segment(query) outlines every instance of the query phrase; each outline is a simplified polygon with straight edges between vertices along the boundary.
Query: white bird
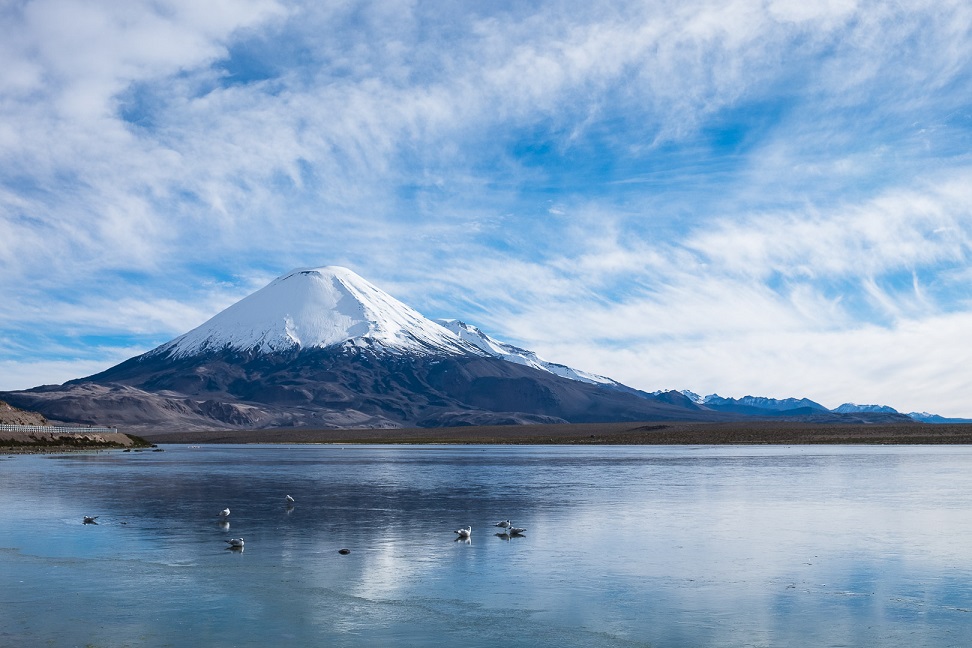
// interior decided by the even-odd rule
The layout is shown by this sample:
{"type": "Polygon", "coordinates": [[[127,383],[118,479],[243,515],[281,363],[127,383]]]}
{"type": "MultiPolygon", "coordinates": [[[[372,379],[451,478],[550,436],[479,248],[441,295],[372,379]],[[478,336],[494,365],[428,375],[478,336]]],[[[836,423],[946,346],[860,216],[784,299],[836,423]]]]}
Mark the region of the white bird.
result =
{"type": "Polygon", "coordinates": [[[469,538],[471,535],[471,526],[467,526],[466,528],[461,528],[453,532],[457,534],[459,538],[469,538]]]}
{"type": "Polygon", "coordinates": [[[225,518],[229,516],[230,514],[230,509],[228,508],[224,508],[219,514],[220,517],[225,518]]]}
{"type": "Polygon", "coordinates": [[[511,527],[511,522],[510,520],[506,520],[497,523],[493,526],[498,527],[505,529],[507,529],[511,527]]]}
{"type": "Polygon", "coordinates": [[[230,548],[243,548],[244,544],[244,540],[241,536],[240,538],[235,538],[224,541],[230,545],[230,548]]]}
{"type": "Polygon", "coordinates": [[[511,527],[508,532],[512,535],[518,535],[523,534],[526,530],[525,528],[511,527]]]}
{"type": "Polygon", "coordinates": [[[291,504],[295,502],[295,499],[291,496],[288,494],[285,499],[288,504],[291,504]]]}
{"type": "Polygon", "coordinates": [[[84,516],[83,519],[83,524],[97,524],[96,519],[100,516],[84,516]]]}

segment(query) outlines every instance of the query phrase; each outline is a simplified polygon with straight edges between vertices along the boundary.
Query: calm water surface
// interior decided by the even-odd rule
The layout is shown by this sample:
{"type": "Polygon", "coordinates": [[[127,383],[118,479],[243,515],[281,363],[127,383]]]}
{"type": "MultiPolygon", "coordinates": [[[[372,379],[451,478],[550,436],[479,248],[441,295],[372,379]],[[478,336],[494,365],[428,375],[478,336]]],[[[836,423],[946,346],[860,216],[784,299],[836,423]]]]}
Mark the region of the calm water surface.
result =
{"type": "Polygon", "coordinates": [[[972,447],[516,447],[164,446],[166,451],[0,457],[0,646],[498,646],[967,646],[972,645],[972,447]],[[508,518],[527,530],[523,537],[497,537],[493,523],[508,518]],[[455,542],[454,528],[473,526],[471,542],[455,542]],[[225,538],[245,537],[244,552],[228,551],[225,538]],[[229,528],[221,528],[216,513],[230,507],[229,528]],[[83,515],[98,515],[97,524],[82,525],[83,515]],[[284,505],[286,493],[297,499],[292,509],[284,505]]]}

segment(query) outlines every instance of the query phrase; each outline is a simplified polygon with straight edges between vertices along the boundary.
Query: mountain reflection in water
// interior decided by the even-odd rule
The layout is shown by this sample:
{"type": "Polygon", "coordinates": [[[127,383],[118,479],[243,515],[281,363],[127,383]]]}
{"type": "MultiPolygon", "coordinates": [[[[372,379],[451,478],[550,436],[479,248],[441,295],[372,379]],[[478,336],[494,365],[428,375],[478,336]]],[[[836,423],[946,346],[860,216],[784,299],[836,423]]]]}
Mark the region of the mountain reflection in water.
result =
{"type": "Polygon", "coordinates": [[[163,453],[105,453],[0,458],[0,599],[0,645],[72,645],[343,646],[456,644],[489,647],[516,637],[517,644],[541,646],[972,645],[972,564],[965,541],[972,536],[972,447],[508,447],[172,446],[163,453]],[[524,535],[496,534],[495,521],[510,518],[524,535]],[[226,545],[230,538],[245,538],[245,552],[226,545]],[[470,538],[458,539],[453,530],[471,525],[470,538]],[[233,513],[221,526],[215,515],[225,507],[233,513]],[[81,525],[82,515],[98,515],[98,524],[81,525]]]}

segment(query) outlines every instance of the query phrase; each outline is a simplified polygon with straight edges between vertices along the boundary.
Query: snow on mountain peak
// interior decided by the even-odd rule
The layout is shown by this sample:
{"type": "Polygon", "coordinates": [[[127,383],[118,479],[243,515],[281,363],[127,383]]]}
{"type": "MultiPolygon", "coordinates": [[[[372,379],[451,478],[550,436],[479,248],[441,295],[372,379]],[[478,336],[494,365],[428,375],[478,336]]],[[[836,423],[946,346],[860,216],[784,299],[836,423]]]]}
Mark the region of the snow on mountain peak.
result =
{"type": "Polygon", "coordinates": [[[435,322],[456,335],[462,340],[495,357],[514,363],[528,366],[566,378],[588,383],[606,385],[618,385],[615,380],[544,360],[535,353],[492,338],[483,332],[477,327],[455,319],[439,319],[435,322]]]}
{"type": "Polygon", "coordinates": [[[455,354],[469,353],[470,349],[453,334],[373,285],[347,268],[328,266],[293,270],[224,310],[200,326],[160,347],[158,352],[168,352],[178,357],[228,349],[269,353],[295,349],[322,348],[366,338],[391,350],[431,351],[455,354]]]}
{"type": "Polygon", "coordinates": [[[897,410],[889,406],[870,404],[845,403],[831,410],[838,413],[863,413],[865,412],[898,414],[897,410]]]}
{"type": "Polygon", "coordinates": [[[675,390],[657,390],[650,393],[651,395],[656,396],[662,395],[670,392],[675,391],[681,394],[697,405],[705,405],[706,399],[714,397],[719,398],[715,394],[703,397],[697,393],[687,389],[675,390]]]}
{"type": "Polygon", "coordinates": [[[424,354],[487,355],[573,380],[617,388],[624,387],[612,379],[544,360],[533,352],[493,339],[476,327],[457,320],[430,320],[346,268],[330,266],[293,270],[229,307],[195,329],[163,345],[150,353],[185,357],[230,349],[268,353],[313,348],[324,348],[341,344],[376,344],[388,351],[424,354]]]}

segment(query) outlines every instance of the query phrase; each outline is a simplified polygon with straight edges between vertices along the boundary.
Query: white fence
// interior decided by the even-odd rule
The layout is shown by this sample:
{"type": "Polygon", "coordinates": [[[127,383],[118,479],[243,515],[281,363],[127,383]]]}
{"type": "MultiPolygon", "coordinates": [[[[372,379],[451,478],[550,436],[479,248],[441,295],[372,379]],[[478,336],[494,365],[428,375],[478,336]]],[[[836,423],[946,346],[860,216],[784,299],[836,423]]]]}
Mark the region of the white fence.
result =
{"type": "Polygon", "coordinates": [[[34,432],[46,434],[85,434],[108,433],[117,433],[117,428],[99,427],[74,427],[46,426],[14,425],[10,424],[0,424],[0,432],[10,431],[15,432],[34,432]]]}

